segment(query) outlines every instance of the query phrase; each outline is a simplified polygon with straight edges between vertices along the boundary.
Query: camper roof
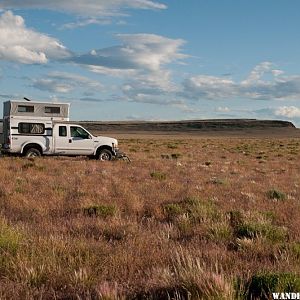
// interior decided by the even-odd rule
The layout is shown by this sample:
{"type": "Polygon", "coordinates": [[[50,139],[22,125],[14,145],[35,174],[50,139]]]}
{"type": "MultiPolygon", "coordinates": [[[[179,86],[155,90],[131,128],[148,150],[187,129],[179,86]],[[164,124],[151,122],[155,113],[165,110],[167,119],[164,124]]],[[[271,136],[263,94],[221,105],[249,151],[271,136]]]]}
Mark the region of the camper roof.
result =
{"type": "Polygon", "coordinates": [[[15,116],[22,117],[37,117],[59,119],[67,120],[69,117],[69,109],[70,103],[44,102],[33,101],[17,100],[11,100],[3,103],[3,116],[11,117],[15,116]]]}
{"type": "Polygon", "coordinates": [[[39,104],[60,105],[68,105],[69,107],[70,103],[59,102],[55,102],[39,101],[31,101],[33,100],[28,101],[24,100],[19,100],[14,99],[6,101],[4,103],[10,102],[13,103],[24,104],[22,103],[27,104],[39,104]]]}

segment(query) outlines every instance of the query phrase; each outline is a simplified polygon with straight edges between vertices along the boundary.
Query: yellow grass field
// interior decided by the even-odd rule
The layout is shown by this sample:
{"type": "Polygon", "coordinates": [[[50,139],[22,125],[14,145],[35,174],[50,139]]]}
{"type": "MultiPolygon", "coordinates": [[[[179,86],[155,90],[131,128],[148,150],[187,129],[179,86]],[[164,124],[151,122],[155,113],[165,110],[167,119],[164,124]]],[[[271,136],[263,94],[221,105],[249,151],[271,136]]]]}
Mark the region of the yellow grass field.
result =
{"type": "Polygon", "coordinates": [[[0,203],[0,299],[231,299],[269,299],[272,292],[300,292],[300,140],[296,138],[247,138],[237,137],[199,138],[179,136],[157,138],[133,136],[119,141],[121,148],[131,157],[131,164],[124,161],[102,162],[80,158],[64,158],[58,157],[29,160],[24,158],[8,157],[1,158],[0,203]]]}

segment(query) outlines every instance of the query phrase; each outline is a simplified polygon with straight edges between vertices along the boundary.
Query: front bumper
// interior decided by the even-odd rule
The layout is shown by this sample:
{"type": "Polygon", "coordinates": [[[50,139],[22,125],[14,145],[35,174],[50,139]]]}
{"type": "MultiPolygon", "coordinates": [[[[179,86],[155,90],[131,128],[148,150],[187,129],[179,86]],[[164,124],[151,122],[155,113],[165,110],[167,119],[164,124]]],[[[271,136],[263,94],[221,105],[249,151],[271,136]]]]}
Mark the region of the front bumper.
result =
{"type": "Polygon", "coordinates": [[[118,160],[126,160],[130,162],[130,158],[123,152],[122,152],[118,149],[119,150],[115,151],[115,159],[118,160]]]}

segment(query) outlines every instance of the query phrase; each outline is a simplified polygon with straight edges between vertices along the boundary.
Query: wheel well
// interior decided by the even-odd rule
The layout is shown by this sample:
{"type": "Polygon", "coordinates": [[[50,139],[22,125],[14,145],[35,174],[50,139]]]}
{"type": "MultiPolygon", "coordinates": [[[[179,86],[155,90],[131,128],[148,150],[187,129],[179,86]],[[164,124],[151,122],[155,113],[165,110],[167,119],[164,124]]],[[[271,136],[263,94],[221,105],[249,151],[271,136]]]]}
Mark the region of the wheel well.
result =
{"type": "Polygon", "coordinates": [[[103,146],[99,146],[101,147],[97,148],[96,155],[100,155],[99,154],[101,150],[106,149],[112,152],[113,155],[112,147],[108,146],[109,145],[105,145],[103,146]]]}
{"type": "Polygon", "coordinates": [[[42,155],[43,153],[42,147],[38,144],[33,143],[25,145],[23,149],[22,154],[24,154],[31,148],[33,148],[39,150],[42,155]]]}

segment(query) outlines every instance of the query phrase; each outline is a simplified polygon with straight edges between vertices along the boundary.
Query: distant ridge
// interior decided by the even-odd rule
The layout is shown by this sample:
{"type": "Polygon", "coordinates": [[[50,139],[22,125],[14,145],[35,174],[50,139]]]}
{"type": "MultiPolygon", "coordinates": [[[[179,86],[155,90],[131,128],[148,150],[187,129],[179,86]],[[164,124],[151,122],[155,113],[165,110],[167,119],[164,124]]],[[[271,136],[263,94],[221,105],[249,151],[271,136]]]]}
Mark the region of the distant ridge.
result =
{"type": "Polygon", "coordinates": [[[145,132],[158,131],[162,132],[203,131],[220,131],[227,130],[225,131],[248,129],[264,129],[287,128],[296,128],[293,123],[288,121],[272,120],[242,119],[210,119],[206,120],[193,120],[171,121],[83,121],[75,122],[81,125],[92,131],[102,131],[125,132],[139,132],[141,131],[145,132]]]}

